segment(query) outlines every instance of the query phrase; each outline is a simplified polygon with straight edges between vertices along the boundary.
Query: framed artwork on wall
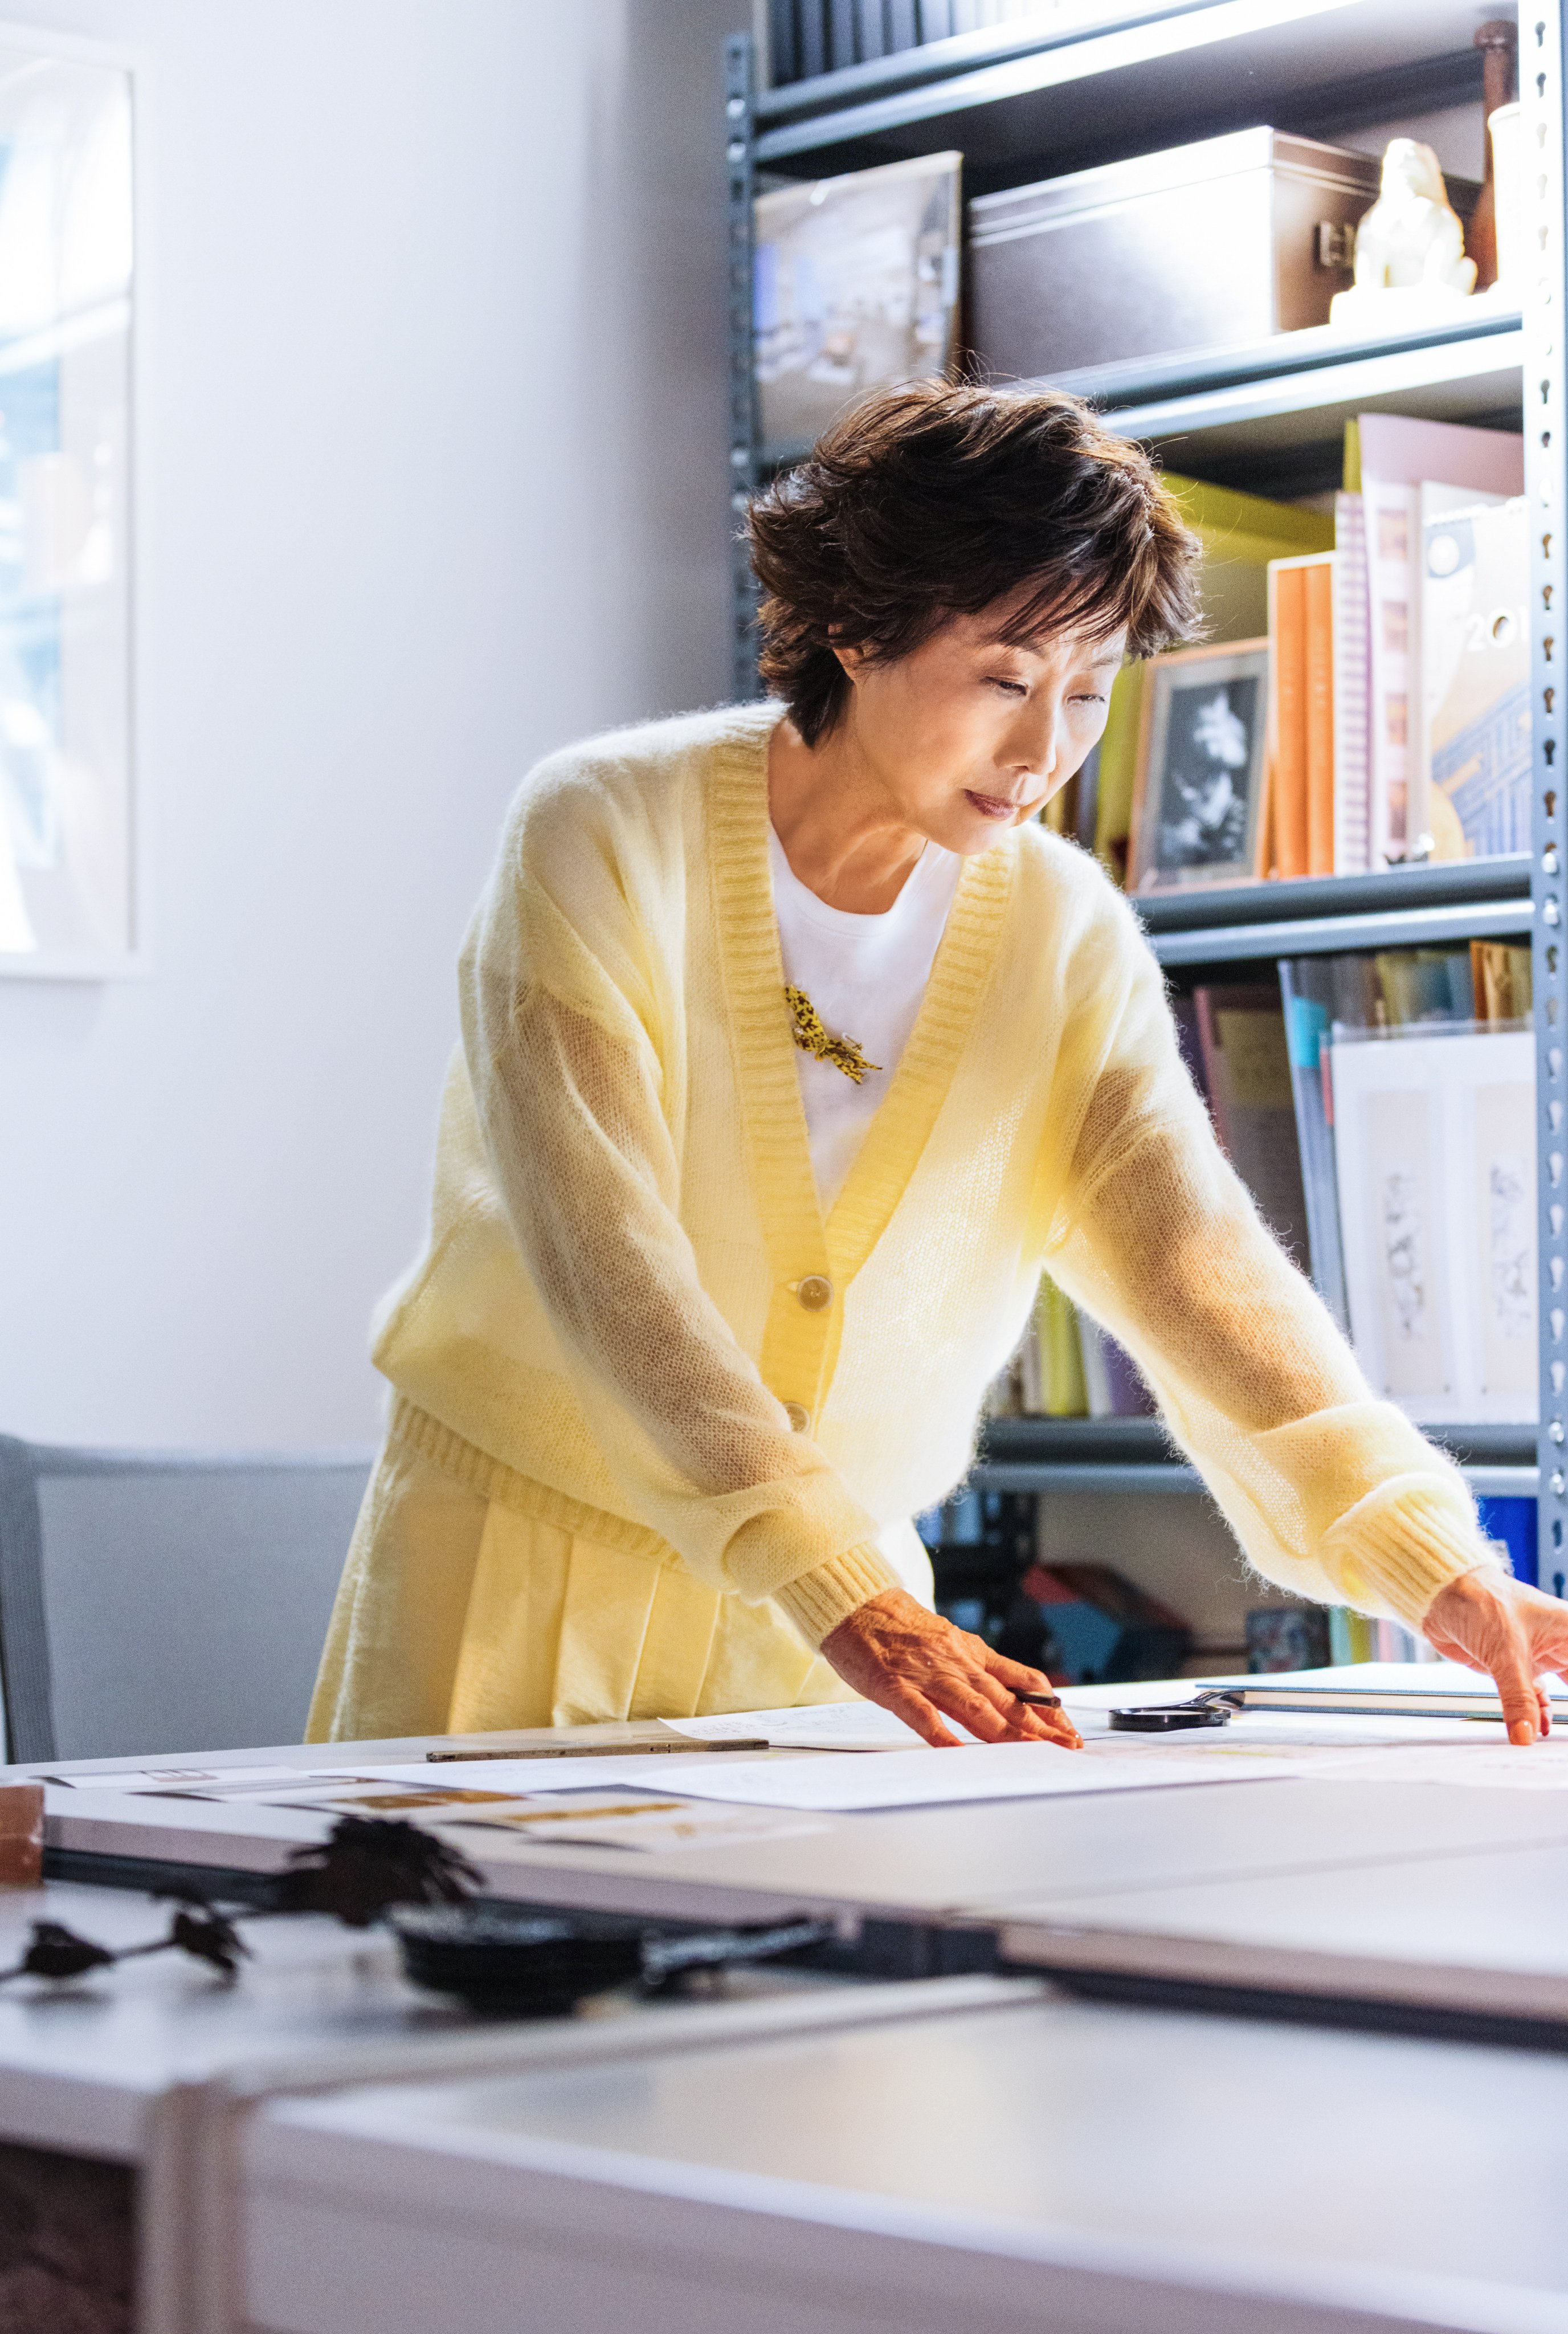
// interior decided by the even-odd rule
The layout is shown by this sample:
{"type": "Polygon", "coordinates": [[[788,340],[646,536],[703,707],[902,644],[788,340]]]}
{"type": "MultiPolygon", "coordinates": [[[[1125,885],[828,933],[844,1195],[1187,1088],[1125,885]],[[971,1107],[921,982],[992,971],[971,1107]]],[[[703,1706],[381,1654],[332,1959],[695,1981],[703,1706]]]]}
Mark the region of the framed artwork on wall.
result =
{"type": "Polygon", "coordinates": [[[1207,646],[1150,659],[1144,668],[1140,734],[1130,849],[1128,891],[1145,893],[1255,879],[1263,873],[1267,734],[1268,642],[1261,639],[1207,646]]]}
{"type": "Polygon", "coordinates": [[[0,27],[0,975],[100,978],[136,969],[142,941],[131,730],[131,416],[134,252],[131,73],[123,64],[29,43],[26,36],[0,27]]]}

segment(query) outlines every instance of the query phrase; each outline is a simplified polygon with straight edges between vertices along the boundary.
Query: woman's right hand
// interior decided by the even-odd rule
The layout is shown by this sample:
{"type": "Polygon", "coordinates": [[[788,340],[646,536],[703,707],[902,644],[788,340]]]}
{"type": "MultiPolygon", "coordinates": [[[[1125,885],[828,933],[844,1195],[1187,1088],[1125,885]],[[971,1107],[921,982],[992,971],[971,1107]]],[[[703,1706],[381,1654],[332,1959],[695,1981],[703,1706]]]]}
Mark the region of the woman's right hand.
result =
{"type": "Polygon", "coordinates": [[[1432,1603],[1420,1629],[1436,1652],[1469,1668],[1492,1675],[1513,1744],[1528,1745],[1551,1731],[1551,1713],[1546,1692],[1540,1682],[1544,1673],[1568,1679],[1568,1604],[1518,1581],[1488,1564],[1451,1581],[1432,1603]]]}
{"type": "Polygon", "coordinates": [[[1016,1699],[1019,1693],[1049,1693],[1049,1682],[1041,1673],[996,1654],[982,1638],[960,1629],[919,1604],[906,1589],[885,1590],[841,1622],[823,1642],[820,1650],[839,1674],[868,1700],[895,1713],[932,1747],[961,1747],[942,1719],[955,1719],[981,1741],[1033,1741],[1081,1749],[1081,1736],[1061,1708],[1037,1708],[1016,1699]]]}

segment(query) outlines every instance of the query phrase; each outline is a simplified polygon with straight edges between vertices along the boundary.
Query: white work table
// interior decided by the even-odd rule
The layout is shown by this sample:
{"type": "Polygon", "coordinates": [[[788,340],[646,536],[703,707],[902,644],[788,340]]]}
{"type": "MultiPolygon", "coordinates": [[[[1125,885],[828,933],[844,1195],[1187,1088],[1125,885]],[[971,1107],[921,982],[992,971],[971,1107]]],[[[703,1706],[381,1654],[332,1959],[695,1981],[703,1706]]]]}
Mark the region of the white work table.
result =
{"type": "MultiPolygon", "coordinates": [[[[801,1909],[913,1922],[997,1917],[1011,1906],[1035,1907],[1052,1899],[1276,1873],[1393,1865],[1508,1846],[1568,1844],[1568,1792],[1294,1778],[1188,1788],[825,1816],[800,1835],[657,1851],[541,1844],[464,1822],[438,1827],[480,1868],[487,1895],[544,1904],[700,1920],[762,1920],[801,1909]]],[[[47,1791],[47,1839],[54,1854],[120,1859],[122,1870],[160,1865],[261,1876],[282,1870],[293,1848],[323,1838],[332,1818],[315,1813],[53,1788],[47,1791]]],[[[317,1770],[421,1759],[433,1740],[282,1749],[160,1761],[167,1768],[278,1764],[317,1770]]],[[[82,1775],[125,1764],[116,1760],[47,1770],[82,1775]]],[[[648,1789],[658,1789],[664,1760],[647,1759],[648,1789]]],[[[541,1762],[535,1789],[551,1789],[550,1761],[541,1762]]]]}
{"type": "MultiPolygon", "coordinates": [[[[393,1939],[381,1928],[355,1933],[323,1916],[245,1917],[240,1926],[251,1953],[232,1984],[208,1965],[178,1952],[129,1961],[61,1984],[23,1976],[0,1987],[0,2145],[14,2173],[17,2148],[47,2153],[22,2167],[38,2195],[55,2194],[50,2159],[66,2156],[133,2170],[133,2189],[73,2191],[68,2173],[52,2216],[59,2249],[101,2256],[108,2240],[91,2224],[106,2213],[136,2234],[139,2334],[215,2334],[208,2268],[224,2258],[234,2201],[219,2180],[228,2127],[276,2093],[324,2093],[341,2083],[477,2075],[500,2067],[595,2063],[641,2049],[679,2049],[697,2030],[747,2035],[835,2021],[919,2017],[934,2002],[972,1998],[976,1987],[866,1986],[812,1973],[761,1967],[718,1979],[700,2001],[606,1997],[574,2018],[506,2023],[482,2021],[403,1980],[393,1939]]],[[[114,1950],[165,1934],[172,1906],[125,1891],[52,1883],[38,1890],[0,1890],[0,1967],[18,1961],[34,1923],[48,1919],[114,1950]]]]}
{"type": "MultiPolygon", "coordinates": [[[[1555,2334],[1563,2321],[1562,2056],[1078,2001],[1024,1974],[889,1985],[758,1972],[713,2003],[628,2005],[533,2026],[483,2026],[403,1983],[387,1938],[289,1918],[245,1923],[258,1955],[232,1990],[175,1954],[101,1973],[55,2000],[28,1982],[0,1990],[0,2137],[139,2165],[143,2240],[141,2333],[418,2334],[587,2334],[630,2320],[641,2334],[836,2334],[1048,2324],[1053,2334],[1277,2334],[1446,2327],[1482,2334],[1555,2334]]],[[[1410,2007],[1412,1970],[1436,2006],[1568,2021],[1568,1791],[1541,1788],[1303,1776],[822,1817],[811,1829],[671,1850],[545,1846],[421,1812],[504,1898],[701,1920],[830,1911],[844,1934],[915,1939],[872,1967],[951,1970],[989,1941],[1072,1982],[1222,1983],[1209,2004],[1291,1992],[1348,1990],[1410,2007]]],[[[261,1876],[331,1828],[323,1813],[71,1788],[49,1788],[51,1851],[261,1876]]],[[[168,1911],[124,1892],[59,1886],[0,1897],[0,1960],[41,1910],[110,1943],[156,1934],[168,1911]]],[[[159,1765],[352,1770],[419,1758],[424,1743],[236,1752],[159,1765]]]]}
{"type": "Polygon", "coordinates": [[[1568,2319],[1568,2136],[1561,2059],[1544,2055],[1327,2033],[996,1993],[919,2022],[719,2041],[609,2066],[342,2090],[327,2099],[270,2101],[250,2118],[236,2147],[245,2324],[263,2334],[600,2334],[620,2325],[645,2334],[865,2334],[869,2332],[1116,2334],[1558,2334],[1568,2319]]]}
{"type": "MultiPolygon", "coordinates": [[[[0,1987],[0,2138],[127,2163],[139,2162],[147,2148],[149,2117],[164,2096],[231,2069],[323,2058],[361,2045],[448,2032],[463,2021],[461,2011],[403,1982],[392,1939],[383,1931],[351,1932],[330,1918],[310,1915],[246,1921],[242,1931],[253,1954],[233,1985],[207,1965],[179,1952],[133,1960],[63,1984],[24,1977],[0,1987]]],[[[50,1883],[40,1890],[0,1889],[0,1966],[18,1961],[34,1922],[50,1919],[116,1951],[167,1932],[172,1906],[128,1891],[50,1883]]]]}
{"type": "Polygon", "coordinates": [[[1067,1895],[1055,1892],[996,1907],[1002,1953],[1009,1963],[1126,1982],[1118,1990],[1199,1983],[1244,1994],[1323,1997],[1394,2008],[1428,2022],[1519,2017],[1554,2023],[1568,2042],[1568,1848],[1559,1842],[1323,1868],[1067,1895]]]}

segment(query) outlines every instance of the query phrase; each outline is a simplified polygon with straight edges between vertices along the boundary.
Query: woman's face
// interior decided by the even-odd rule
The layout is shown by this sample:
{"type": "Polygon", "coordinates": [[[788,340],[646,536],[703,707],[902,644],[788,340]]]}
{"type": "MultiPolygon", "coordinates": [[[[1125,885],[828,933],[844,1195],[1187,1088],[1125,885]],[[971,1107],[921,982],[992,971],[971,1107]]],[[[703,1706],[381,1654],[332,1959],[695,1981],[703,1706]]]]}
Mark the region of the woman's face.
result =
{"type": "Polygon", "coordinates": [[[996,636],[1005,622],[1005,608],[951,618],[920,647],[894,662],[872,663],[851,651],[840,654],[851,689],[836,732],[904,820],[927,838],[957,854],[986,851],[1002,831],[1030,817],[1074,775],[1104,729],[1111,683],[1124,658],[1125,633],[1092,641],[1072,632],[1040,637],[1027,648],[1005,644],[996,636]]]}

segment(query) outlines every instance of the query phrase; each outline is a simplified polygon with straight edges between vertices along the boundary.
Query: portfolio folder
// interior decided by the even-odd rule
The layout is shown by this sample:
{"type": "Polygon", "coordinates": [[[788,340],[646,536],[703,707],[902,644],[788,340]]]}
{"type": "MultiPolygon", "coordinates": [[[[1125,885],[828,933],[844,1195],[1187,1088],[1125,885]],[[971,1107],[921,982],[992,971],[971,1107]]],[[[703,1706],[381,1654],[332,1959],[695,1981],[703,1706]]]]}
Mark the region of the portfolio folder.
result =
{"type": "MultiPolygon", "coordinates": [[[[1228,1694],[1242,1710],[1364,1715],[1399,1715],[1500,1721],[1504,1712],[1491,1678],[1448,1662],[1368,1664],[1203,1682],[1228,1694]]],[[[1558,1678],[1543,1679],[1554,1717],[1568,1727],[1568,1683],[1558,1678]]]]}
{"type": "Polygon", "coordinates": [[[1002,1965],[1049,1975],[1075,1992],[1162,2006],[1568,2049],[1568,1843],[1549,1802],[1541,1818],[1542,1839],[1484,1850],[1394,1852],[1378,1862],[1064,1897],[1005,1916],[997,1937],[1002,1965]]]}

